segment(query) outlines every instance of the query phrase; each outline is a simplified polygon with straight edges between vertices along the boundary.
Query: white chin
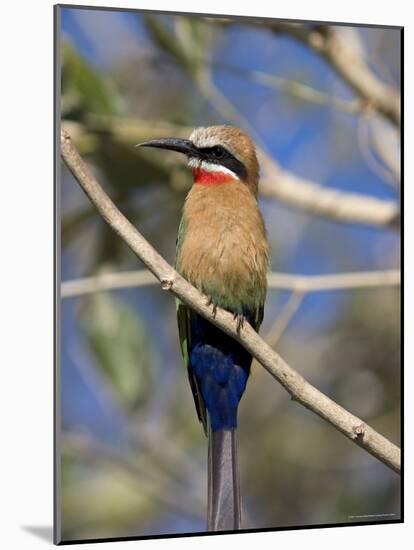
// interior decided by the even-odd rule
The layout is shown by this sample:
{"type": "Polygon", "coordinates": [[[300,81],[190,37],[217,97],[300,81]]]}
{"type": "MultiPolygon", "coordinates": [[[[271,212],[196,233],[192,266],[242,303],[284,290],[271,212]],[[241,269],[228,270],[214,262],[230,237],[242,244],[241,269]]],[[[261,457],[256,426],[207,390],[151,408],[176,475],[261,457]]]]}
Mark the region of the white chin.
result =
{"type": "Polygon", "coordinates": [[[198,159],[194,157],[190,157],[188,160],[188,166],[192,168],[200,168],[202,164],[202,162],[198,159]]]}
{"type": "Polygon", "coordinates": [[[226,167],[218,164],[215,164],[204,161],[200,161],[199,159],[193,157],[188,159],[188,165],[192,168],[196,168],[204,170],[210,172],[219,172],[224,173],[230,175],[235,179],[239,179],[237,175],[232,171],[226,167]]]}

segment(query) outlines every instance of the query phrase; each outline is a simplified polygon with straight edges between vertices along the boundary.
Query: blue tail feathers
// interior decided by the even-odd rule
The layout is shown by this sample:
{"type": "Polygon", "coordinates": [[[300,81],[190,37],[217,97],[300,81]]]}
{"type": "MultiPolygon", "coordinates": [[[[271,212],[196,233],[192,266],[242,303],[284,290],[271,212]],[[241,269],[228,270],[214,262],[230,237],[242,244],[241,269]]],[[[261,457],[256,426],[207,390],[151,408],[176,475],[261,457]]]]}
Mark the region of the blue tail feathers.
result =
{"type": "Polygon", "coordinates": [[[249,374],[252,359],[249,353],[236,341],[202,318],[197,316],[194,320],[192,328],[192,337],[190,359],[191,367],[198,382],[203,399],[209,415],[212,430],[230,430],[237,427],[237,411],[240,400],[244,392],[249,374]]]}

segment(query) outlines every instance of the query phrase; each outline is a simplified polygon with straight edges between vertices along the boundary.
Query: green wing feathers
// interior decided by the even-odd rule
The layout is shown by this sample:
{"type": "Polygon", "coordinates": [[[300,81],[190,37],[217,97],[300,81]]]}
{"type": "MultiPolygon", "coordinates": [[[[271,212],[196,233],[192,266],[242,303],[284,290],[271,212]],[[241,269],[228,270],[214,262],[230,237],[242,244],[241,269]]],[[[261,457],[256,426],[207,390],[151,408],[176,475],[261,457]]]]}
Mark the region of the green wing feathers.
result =
{"type": "Polygon", "coordinates": [[[179,337],[182,356],[186,367],[198,417],[200,422],[202,423],[205,434],[207,435],[207,414],[205,405],[196,379],[191,369],[190,362],[191,324],[191,317],[192,313],[190,309],[177,299],[176,302],[178,327],[179,337]]]}

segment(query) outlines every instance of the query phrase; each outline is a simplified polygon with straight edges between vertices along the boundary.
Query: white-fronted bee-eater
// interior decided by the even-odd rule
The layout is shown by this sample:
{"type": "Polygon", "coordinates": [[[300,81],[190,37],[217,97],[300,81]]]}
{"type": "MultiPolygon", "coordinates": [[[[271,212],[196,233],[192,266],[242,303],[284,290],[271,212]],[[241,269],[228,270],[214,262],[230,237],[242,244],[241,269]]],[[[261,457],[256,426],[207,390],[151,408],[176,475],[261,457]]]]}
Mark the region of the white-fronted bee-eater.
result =
{"type": "MultiPolygon", "coordinates": [[[[195,129],[189,139],[163,138],[149,141],[140,145],[173,150],[186,155],[193,174],[193,185],[185,201],[177,240],[176,269],[188,281],[207,296],[214,309],[218,306],[234,314],[235,320],[239,325],[246,319],[257,331],[261,325],[267,288],[268,248],[264,223],[257,201],[259,166],[253,142],[242,130],[231,126],[214,126],[195,129]]],[[[237,456],[236,434],[238,406],[248,380],[252,358],[242,345],[180,302],[177,309],[180,342],[199,419],[202,423],[209,442],[208,461],[208,497],[207,530],[239,530],[241,522],[241,503],[237,456]]]]}

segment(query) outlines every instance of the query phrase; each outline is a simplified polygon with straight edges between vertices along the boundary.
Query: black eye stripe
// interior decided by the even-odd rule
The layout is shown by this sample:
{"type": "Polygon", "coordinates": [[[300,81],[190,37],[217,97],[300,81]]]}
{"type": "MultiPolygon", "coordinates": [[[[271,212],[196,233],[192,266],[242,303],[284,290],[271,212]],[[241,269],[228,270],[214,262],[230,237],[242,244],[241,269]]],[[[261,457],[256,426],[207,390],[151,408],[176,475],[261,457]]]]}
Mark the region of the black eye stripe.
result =
{"type": "Polygon", "coordinates": [[[226,149],[221,146],[215,146],[211,147],[201,148],[200,151],[204,154],[210,156],[214,158],[225,158],[231,156],[232,156],[226,149]]]}
{"type": "Polygon", "coordinates": [[[209,147],[199,148],[202,158],[208,162],[221,165],[227,168],[237,175],[240,179],[245,180],[247,177],[247,171],[243,163],[231,154],[228,150],[218,144],[217,146],[209,147]]]}

